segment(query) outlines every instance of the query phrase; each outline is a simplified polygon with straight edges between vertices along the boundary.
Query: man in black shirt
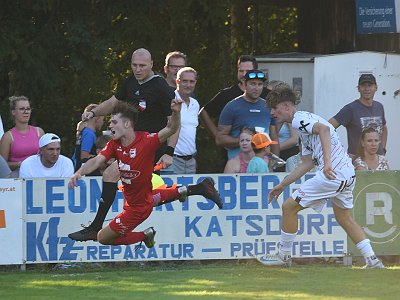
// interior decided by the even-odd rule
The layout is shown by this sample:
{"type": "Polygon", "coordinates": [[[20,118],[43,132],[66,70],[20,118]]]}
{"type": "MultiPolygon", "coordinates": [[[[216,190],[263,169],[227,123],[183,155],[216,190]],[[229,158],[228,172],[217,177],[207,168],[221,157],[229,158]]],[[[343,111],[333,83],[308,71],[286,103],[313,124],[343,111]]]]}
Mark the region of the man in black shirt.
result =
{"type": "MultiPolygon", "coordinates": [[[[157,132],[166,126],[171,113],[171,101],[175,96],[165,79],[160,76],[155,74],[152,69],[153,63],[150,52],[145,49],[141,48],[134,51],[132,55],[131,66],[133,74],[125,80],[121,87],[115,95],[100,104],[94,109],[83,114],[81,119],[84,121],[94,117],[110,114],[119,100],[128,102],[136,107],[139,111],[138,121],[134,129],[138,131],[157,132]]],[[[97,232],[101,229],[106,216],[115,198],[119,176],[117,162],[115,162],[103,172],[103,187],[98,210],[94,221],[87,227],[82,230],[67,235],[72,239],[78,241],[97,240],[97,232]]],[[[156,163],[162,163],[164,168],[168,167],[172,164],[173,158],[172,158],[179,133],[172,136],[165,145],[160,148],[156,156],[156,163]]]]}
{"type": "Polygon", "coordinates": [[[179,51],[172,51],[167,54],[165,60],[164,71],[166,75],[165,79],[169,86],[173,88],[173,91],[175,91],[176,87],[177,74],[179,70],[187,65],[187,56],[183,53],[179,51]]]}

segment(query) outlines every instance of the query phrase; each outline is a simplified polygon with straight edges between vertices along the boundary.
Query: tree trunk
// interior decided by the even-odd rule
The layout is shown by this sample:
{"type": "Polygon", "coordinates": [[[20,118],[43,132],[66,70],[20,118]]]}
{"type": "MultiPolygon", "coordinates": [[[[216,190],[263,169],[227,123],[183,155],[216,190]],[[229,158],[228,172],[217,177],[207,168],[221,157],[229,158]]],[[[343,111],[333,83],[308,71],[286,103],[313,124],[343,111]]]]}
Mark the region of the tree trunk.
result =
{"type": "Polygon", "coordinates": [[[247,44],[246,42],[251,39],[248,28],[248,20],[247,9],[249,5],[249,1],[237,0],[233,0],[231,6],[231,52],[233,57],[237,57],[239,53],[243,53],[244,51],[243,46],[247,44]]]}
{"type": "Polygon", "coordinates": [[[325,54],[355,51],[355,46],[354,40],[355,36],[355,5],[354,1],[342,0],[331,1],[319,0],[312,0],[304,1],[298,1],[298,7],[299,21],[298,25],[299,51],[304,52],[325,54]]]}

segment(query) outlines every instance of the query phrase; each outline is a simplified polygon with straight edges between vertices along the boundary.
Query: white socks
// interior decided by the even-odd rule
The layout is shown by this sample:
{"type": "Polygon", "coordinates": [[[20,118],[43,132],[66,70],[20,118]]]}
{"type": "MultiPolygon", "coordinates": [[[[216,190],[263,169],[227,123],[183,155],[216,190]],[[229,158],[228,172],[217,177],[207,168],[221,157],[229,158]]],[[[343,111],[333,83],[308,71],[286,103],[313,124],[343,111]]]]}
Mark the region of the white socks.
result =
{"type": "Polygon", "coordinates": [[[187,187],[185,186],[182,186],[178,187],[178,192],[181,196],[182,197],[179,197],[183,199],[187,197],[187,187]]]}
{"type": "Polygon", "coordinates": [[[373,250],[369,239],[365,239],[360,242],[356,244],[357,249],[359,250],[364,257],[367,264],[372,265],[379,261],[375,254],[373,250]]]}
{"type": "Polygon", "coordinates": [[[297,234],[295,233],[287,233],[282,230],[281,231],[281,239],[279,251],[279,255],[281,258],[284,261],[291,258],[292,248],[293,242],[295,239],[297,234]]]}
{"type": "MultiPolygon", "coordinates": [[[[279,255],[282,260],[286,260],[291,258],[292,249],[293,243],[296,237],[297,233],[287,233],[281,230],[281,240],[279,250],[279,255]]],[[[372,265],[376,264],[380,260],[376,256],[373,250],[369,239],[365,239],[360,242],[356,244],[357,249],[359,250],[364,257],[367,264],[372,265]]]]}

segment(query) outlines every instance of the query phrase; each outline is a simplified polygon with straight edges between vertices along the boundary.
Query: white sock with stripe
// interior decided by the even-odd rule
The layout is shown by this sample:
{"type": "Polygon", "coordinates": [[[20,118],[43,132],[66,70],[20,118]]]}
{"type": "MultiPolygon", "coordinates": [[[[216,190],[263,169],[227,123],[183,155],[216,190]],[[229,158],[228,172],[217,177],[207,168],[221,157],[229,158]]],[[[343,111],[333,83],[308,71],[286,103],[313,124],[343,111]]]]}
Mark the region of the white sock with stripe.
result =
{"type": "Polygon", "coordinates": [[[283,261],[291,258],[292,249],[293,243],[297,235],[296,233],[287,233],[282,230],[281,231],[281,239],[279,251],[279,255],[283,261]]]}
{"type": "Polygon", "coordinates": [[[369,239],[365,239],[360,242],[356,244],[357,249],[359,250],[364,257],[365,260],[367,264],[371,265],[375,264],[379,260],[376,256],[373,250],[369,239]]]}

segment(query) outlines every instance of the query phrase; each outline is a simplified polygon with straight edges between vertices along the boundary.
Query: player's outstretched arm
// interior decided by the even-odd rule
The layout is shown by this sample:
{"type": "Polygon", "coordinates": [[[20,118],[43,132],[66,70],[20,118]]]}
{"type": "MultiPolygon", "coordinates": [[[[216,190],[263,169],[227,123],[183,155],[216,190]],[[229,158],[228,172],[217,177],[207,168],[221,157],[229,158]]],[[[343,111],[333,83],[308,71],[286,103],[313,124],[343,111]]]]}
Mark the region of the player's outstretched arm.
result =
{"type": "Polygon", "coordinates": [[[161,143],[165,142],[168,138],[178,131],[179,128],[181,123],[181,117],[180,112],[182,104],[182,100],[178,99],[173,99],[171,102],[171,108],[172,114],[170,119],[166,127],[162,129],[158,132],[158,137],[161,143]]]}
{"type": "Polygon", "coordinates": [[[82,176],[90,173],[99,168],[102,164],[106,162],[106,158],[102,155],[97,155],[97,156],[91,159],[90,159],[84,164],[82,166],[78,171],[76,171],[70,179],[68,186],[69,188],[73,188],[77,186],[77,182],[82,176]]]}
{"type": "Polygon", "coordinates": [[[269,192],[268,197],[269,202],[273,201],[271,200],[276,200],[285,188],[287,186],[295,181],[311,170],[314,166],[314,164],[310,155],[307,155],[302,157],[302,163],[286,177],[276,186],[269,192]]]}
{"type": "MultiPolygon", "coordinates": [[[[173,153],[166,153],[162,155],[162,157],[158,160],[157,164],[162,164],[162,168],[168,168],[173,162],[173,153]]],[[[179,128],[173,135],[169,137],[167,141],[167,145],[172,148],[175,148],[176,145],[179,137],[180,129],[181,126],[179,126],[179,128]]],[[[171,116],[168,117],[168,122],[170,122],[171,116]]]]}
{"type": "Polygon", "coordinates": [[[101,103],[95,108],[91,111],[85,112],[82,115],[82,121],[86,121],[96,116],[104,116],[110,114],[115,106],[118,102],[118,100],[114,95],[102,103],[101,103]]]}

